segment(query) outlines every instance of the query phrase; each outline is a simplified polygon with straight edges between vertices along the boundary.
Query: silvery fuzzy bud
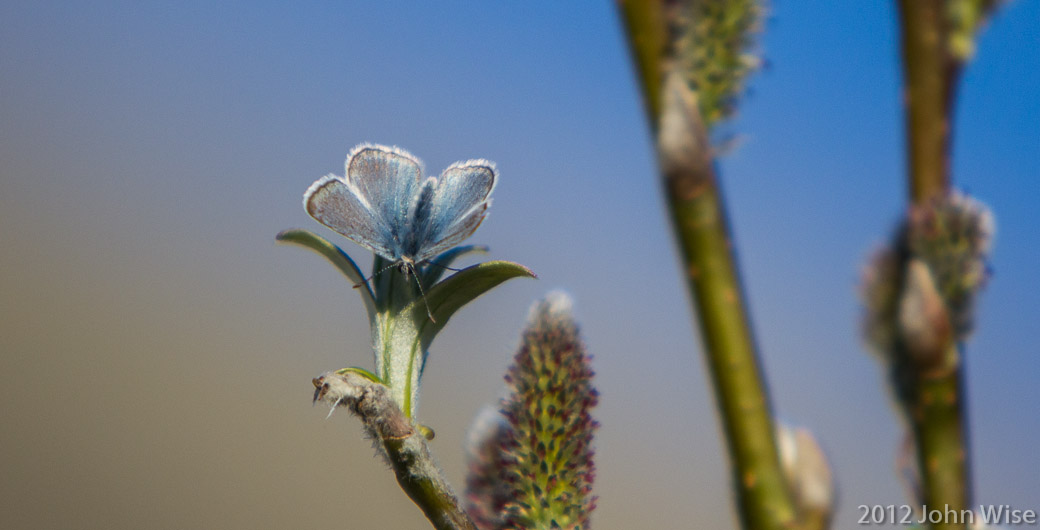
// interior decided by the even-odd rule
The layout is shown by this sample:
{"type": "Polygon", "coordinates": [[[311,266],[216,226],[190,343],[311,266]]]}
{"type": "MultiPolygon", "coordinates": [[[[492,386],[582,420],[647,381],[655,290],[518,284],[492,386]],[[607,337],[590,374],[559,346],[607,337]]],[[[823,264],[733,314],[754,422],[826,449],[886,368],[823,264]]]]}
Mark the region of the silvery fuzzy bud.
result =
{"type": "Polygon", "coordinates": [[[917,367],[924,371],[944,371],[957,365],[956,348],[952,348],[952,333],[950,319],[944,301],[937,289],[931,271],[921,259],[913,258],[907,263],[903,288],[898,305],[897,319],[899,335],[903,349],[917,367]]]}
{"type": "Polygon", "coordinates": [[[777,440],[782,469],[789,489],[792,495],[801,521],[812,519],[814,528],[826,528],[833,513],[835,490],[831,468],[824,452],[815,438],[808,429],[777,423],[777,440]]]}

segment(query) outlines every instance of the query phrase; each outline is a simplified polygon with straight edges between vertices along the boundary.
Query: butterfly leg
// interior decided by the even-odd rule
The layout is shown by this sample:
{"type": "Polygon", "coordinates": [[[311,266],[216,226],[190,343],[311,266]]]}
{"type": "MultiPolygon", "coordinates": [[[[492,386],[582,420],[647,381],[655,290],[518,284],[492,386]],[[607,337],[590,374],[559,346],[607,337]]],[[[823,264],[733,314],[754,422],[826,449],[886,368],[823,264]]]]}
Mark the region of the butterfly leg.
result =
{"type": "Polygon", "coordinates": [[[406,275],[410,274],[415,279],[424,302],[430,321],[436,323],[436,321],[428,304],[421,281],[416,268],[415,263],[413,260],[406,258],[402,258],[402,265],[406,275]]]}

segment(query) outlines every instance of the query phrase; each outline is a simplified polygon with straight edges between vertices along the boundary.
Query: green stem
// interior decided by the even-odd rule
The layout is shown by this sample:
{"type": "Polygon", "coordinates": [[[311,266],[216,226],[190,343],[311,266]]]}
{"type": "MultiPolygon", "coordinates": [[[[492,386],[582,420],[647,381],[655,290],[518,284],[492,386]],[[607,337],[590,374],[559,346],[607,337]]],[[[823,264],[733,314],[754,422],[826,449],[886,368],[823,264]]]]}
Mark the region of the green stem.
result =
{"type": "MultiPolygon", "coordinates": [[[[948,194],[950,186],[949,149],[951,138],[952,92],[959,70],[959,62],[948,52],[949,26],[943,0],[900,0],[906,100],[910,198],[915,204],[922,204],[932,198],[948,194]]],[[[932,510],[949,508],[959,513],[969,507],[968,478],[968,458],[965,440],[966,425],[963,412],[962,364],[958,363],[952,370],[940,375],[920,375],[907,412],[916,438],[925,506],[932,510]]],[[[966,528],[951,518],[934,525],[935,529],[966,528]]]]}
{"type": "Polygon", "coordinates": [[[419,507],[437,530],[477,530],[475,525],[460,506],[457,498],[444,478],[439,473],[416,473],[417,469],[431,468],[435,469],[424,438],[418,429],[413,428],[405,439],[383,438],[382,442],[395,473],[399,485],[419,507]]]}
{"type": "Polygon", "coordinates": [[[647,108],[658,143],[658,158],[664,180],[666,198],[682,256],[686,278],[692,294],[730,454],[743,526],[749,529],[778,529],[796,526],[796,512],[779,463],[773,419],[746,310],[720,191],[715,174],[711,149],[694,95],[680,69],[669,36],[669,13],[661,2],[624,1],[620,6],[646,96],[647,108]]]}
{"type": "Polygon", "coordinates": [[[899,4],[902,22],[902,47],[904,63],[904,94],[907,116],[909,151],[910,194],[915,203],[921,203],[931,197],[945,194],[949,187],[950,116],[952,88],[958,70],[957,63],[949,54],[947,40],[947,22],[944,10],[944,0],[901,0],[899,4]]]}
{"type": "Polygon", "coordinates": [[[966,455],[963,439],[964,426],[962,420],[962,392],[960,375],[958,371],[935,378],[922,378],[918,380],[917,398],[911,411],[911,421],[917,443],[918,459],[922,480],[923,501],[929,510],[952,510],[959,515],[954,518],[943,517],[940,522],[932,525],[933,530],[963,529],[967,527],[960,515],[963,510],[969,510],[969,502],[965,479],[967,474],[966,455]]]}
{"type": "Polygon", "coordinates": [[[651,125],[656,128],[660,111],[661,83],[663,68],[661,64],[669,42],[667,23],[664,7],[660,1],[620,0],[619,6],[626,29],[631,50],[643,89],[647,113],[651,120],[651,125]]]}
{"type": "MultiPolygon", "coordinates": [[[[681,160],[671,159],[672,139],[664,138],[675,130],[665,126],[659,134],[659,156],[665,181],[667,203],[681,252],[686,277],[693,299],[732,461],[742,517],[747,529],[785,528],[793,524],[796,512],[783,477],[774,436],[775,429],[768,397],[766,393],[734,255],[720,191],[710,156],[705,130],[695,128],[695,143],[683,142],[702,156],[681,160]]],[[[696,106],[690,102],[678,103],[683,92],[689,93],[684,80],[676,76],[667,84],[664,102],[666,116],[677,109],[689,117],[696,117],[696,106]]]]}

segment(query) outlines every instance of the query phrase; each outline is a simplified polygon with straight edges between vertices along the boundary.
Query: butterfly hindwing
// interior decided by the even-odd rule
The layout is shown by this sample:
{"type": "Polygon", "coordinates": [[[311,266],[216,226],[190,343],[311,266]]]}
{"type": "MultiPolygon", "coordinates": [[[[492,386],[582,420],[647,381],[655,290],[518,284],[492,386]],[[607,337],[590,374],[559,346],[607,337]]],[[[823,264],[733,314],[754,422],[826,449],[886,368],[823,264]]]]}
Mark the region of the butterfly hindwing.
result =
{"type": "Polygon", "coordinates": [[[479,226],[485,217],[491,201],[489,200],[477,206],[456,222],[450,227],[445,236],[423,250],[422,254],[416,257],[416,262],[423,262],[432,259],[442,253],[456,246],[470,236],[479,226]]]}

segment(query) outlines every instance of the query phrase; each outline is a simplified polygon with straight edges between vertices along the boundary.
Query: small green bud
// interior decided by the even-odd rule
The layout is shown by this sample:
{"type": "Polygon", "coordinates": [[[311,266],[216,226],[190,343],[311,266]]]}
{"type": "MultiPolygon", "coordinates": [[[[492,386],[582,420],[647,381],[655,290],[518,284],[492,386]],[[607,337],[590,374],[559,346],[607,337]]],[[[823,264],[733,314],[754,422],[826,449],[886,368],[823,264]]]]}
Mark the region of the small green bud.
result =
{"type": "MultiPolygon", "coordinates": [[[[278,241],[299,245],[319,253],[339,269],[351,282],[362,299],[368,314],[375,369],[372,379],[384,384],[407,417],[414,417],[418,404],[421,376],[427,359],[429,345],[450,319],[459,309],[486,292],[509,279],[520,277],[536,278],[533,272],[519,264],[503,261],[491,261],[468,267],[444,279],[440,279],[443,272],[456,258],[470,253],[486,251],[485,247],[471,246],[456,247],[431,260],[431,264],[417,264],[413,276],[392,268],[388,261],[376,254],[372,266],[375,276],[368,281],[347,252],[321,237],[306,230],[287,230],[276,235],[278,241]],[[418,282],[423,280],[429,282],[420,290],[418,282]]],[[[427,436],[432,436],[432,431],[425,427],[427,436]]]]}
{"type": "Polygon", "coordinates": [[[698,0],[690,3],[689,12],[681,14],[683,30],[678,47],[692,88],[696,93],[703,122],[710,129],[717,123],[726,119],[732,115],[738,98],[743,93],[745,80],[749,74],[760,66],[761,61],[757,55],[749,52],[755,34],[759,32],[762,13],[761,3],[753,0],[698,0]]]}
{"type": "Polygon", "coordinates": [[[967,61],[974,55],[976,34],[985,21],[989,13],[999,1],[995,0],[947,0],[945,4],[946,17],[948,24],[948,47],[952,56],[959,61],[967,61]]]}

